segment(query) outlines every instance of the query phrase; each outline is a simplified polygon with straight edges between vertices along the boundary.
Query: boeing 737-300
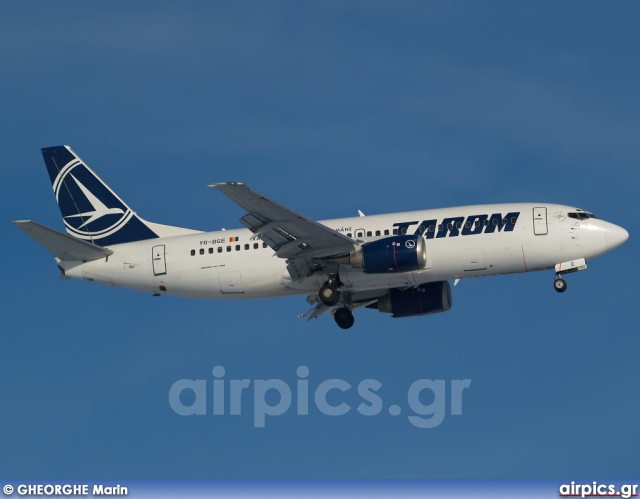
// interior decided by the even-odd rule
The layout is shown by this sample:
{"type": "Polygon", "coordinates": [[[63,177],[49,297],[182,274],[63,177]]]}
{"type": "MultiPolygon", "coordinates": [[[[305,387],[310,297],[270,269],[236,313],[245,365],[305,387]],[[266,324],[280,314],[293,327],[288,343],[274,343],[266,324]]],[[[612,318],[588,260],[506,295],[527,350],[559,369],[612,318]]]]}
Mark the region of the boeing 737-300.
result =
{"type": "Polygon", "coordinates": [[[627,230],[600,219],[587,211],[570,206],[545,203],[488,204],[356,217],[316,222],[234,181],[210,185],[247,211],[239,222],[246,228],[209,232],[152,223],[141,218],[66,145],[41,149],[67,234],[30,221],[12,222],[54,255],[62,276],[144,291],[152,294],[221,299],[257,298],[305,294],[311,309],[300,317],[314,318],[329,312],[343,330],[354,324],[353,311],[360,308],[376,309],[396,317],[410,317],[448,311],[452,304],[450,280],[555,269],[554,287],[559,293],[566,290],[565,274],[587,269],[587,261],[609,252],[627,241],[627,230]]]}

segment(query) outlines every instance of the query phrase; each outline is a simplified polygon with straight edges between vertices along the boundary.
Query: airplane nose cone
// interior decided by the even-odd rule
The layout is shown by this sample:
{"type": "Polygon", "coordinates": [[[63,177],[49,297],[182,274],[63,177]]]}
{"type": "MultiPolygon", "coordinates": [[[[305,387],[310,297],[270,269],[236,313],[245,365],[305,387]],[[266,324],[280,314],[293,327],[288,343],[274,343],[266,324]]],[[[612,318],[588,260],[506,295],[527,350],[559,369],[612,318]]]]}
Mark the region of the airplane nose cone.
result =
{"type": "Polygon", "coordinates": [[[623,244],[629,237],[629,233],[623,228],[614,224],[609,223],[605,221],[605,235],[607,247],[609,251],[614,249],[623,244]]]}

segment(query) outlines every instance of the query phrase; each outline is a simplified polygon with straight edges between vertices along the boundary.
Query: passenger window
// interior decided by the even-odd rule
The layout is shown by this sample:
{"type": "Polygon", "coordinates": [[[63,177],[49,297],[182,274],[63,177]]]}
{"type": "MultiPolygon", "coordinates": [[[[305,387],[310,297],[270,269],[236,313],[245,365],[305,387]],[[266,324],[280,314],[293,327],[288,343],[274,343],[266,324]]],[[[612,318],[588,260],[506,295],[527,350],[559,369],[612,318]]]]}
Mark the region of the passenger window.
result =
{"type": "Polygon", "coordinates": [[[249,244],[245,244],[244,247],[245,250],[249,250],[250,249],[250,245],[249,244]]]}
{"type": "Polygon", "coordinates": [[[254,249],[258,249],[259,247],[259,243],[254,243],[253,247],[254,249]]]}
{"type": "Polygon", "coordinates": [[[204,255],[205,252],[203,248],[202,247],[199,251],[200,256],[201,255],[204,255]]]}
{"type": "Polygon", "coordinates": [[[387,229],[385,230],[384,231],[384,235],[387,236],[389,235],[389,230],[387,229]]]}
{"type": "Polygon", "coordinates": [[[267,248],[268,247],[266,243],[264,243],[262,244],[263,248],[267,248]]]}
{"type": "Polygon", "coordinates": [[[401,231],[402,235],[406,235],[407,231],[407,227],[402,227],[401,231]]]}
{"type": "Polygon", "coordinates": [[[447,227],[450,231],[453,227],[453,223],[448,223],[447,226],[447,227]]]}
{"type": "Polygon", "coordinates": [[[438,231],[441,231],[443,228],[443,224],[438,224],[438,231]]]}
{"type": "Polygon", "coordinates": [[[367,231],[367,237],[372,237],[372,233],[371,231],[367,231]]]}
{"type": "Polygon", "coordinates": [[[474,227],[478,227],[480,224],[480,220],[476,220],[474,223],[474,227]]]}
{"type": "Polygon", "coordinates": [[[217,249],[218,253],[222,253],[223,250],[222,247],[218,247],[217,249]]]}
{"type": "Polygon", "coordinates": [[[426,230],[424,226],[420,225],[422,226],[419,226],[418,231],[420,234],[423,234],[425,231],[426,230]]]}
{"type": "Polygon", "coordinates": [[[428,228],[429,232],[434,232],[435,230],[435,225],[430,225],[428,228]]]}
{"type": "Polygon", "coordinates": [[[235,248],[236,251],[240,251],[241,247],[240,245],[236,245],[235,248]]]}
{"type": "Polygon", "coordinates": [[[498,221],[497,219],[493,219],[493,225],[496,226],[498,225],[498,221]]]}
{"type": "Polygon", "coordinates": [[[397,235],[398,234],[398,230],[399,229],[395,228],[393,230],[393,235],[397,235]]]}
{"type": "Polygon", "coordinates": [[[215,253],[214,252],[214,248],[212,247],[211,247],[208,249],[208,253],[211,254],[215,253]]]}
{"type": "Polygon", "coordinates": [[[462,227],[462,223],[461,222],[457,222],[456,225],[457,229],[460,229],[462,227]]]}
{"type": "Polygon", "coordinates": [[[376,230],[375,233],[376,236],[380,236],[381,235],[381,231],[380,230],[376,230]]]}
{"type": "Polygon", "coordinates": [[[194,249],[192,249],[190,253],[192,257],[193,256],[196,254],[196,253],[194,249]]]}
{"type": "Polygon", "coordinates": [[[465,228],[469,228],[471,227],[471,223],[468,221],[466,222],[465,223],[465,228]]]}
{"type": "Polygon", "coordinates": [[[352,233],[348,233],[347,236],[347,237],[352,238],[352,233]]]}
{"type": "Polygon", "coordinates": [[[231,252],[231,246],[227,246],[226,249],[227,252],[231,252]]]}
{"type": "Polygon", "coordinates": [[[489,220],[484,220],[484,223],[483,224],[485,227],[489,226],[489,220]]]}
{"type": "Polygon", "coordinates": [[[511,224],[516,224],[517,219],[516,217],[512,217],[511,220],[511,224]]]}

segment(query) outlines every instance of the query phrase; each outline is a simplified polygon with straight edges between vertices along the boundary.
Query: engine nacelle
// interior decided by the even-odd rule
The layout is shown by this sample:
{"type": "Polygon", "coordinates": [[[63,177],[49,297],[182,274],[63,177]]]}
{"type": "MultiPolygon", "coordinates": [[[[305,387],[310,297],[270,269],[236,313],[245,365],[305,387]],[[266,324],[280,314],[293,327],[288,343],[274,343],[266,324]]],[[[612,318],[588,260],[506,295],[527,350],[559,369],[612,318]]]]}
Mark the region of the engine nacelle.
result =
{"type": "Polygon", "coordinates": [[[420,235],[398,235],[366,243],[349,255],[349,263],[353,268],[363,269],[365,273],[384,273],[409,272],[422,269],[426,266],[427,260],[426,246],[424,238],[420,235]]]}
{"type": "Polygon", "coordinates": [[[403,290],[393,289],[386,295],[380,298],[377,303],[377,307],[380,312],[391,313],[393,318],[416,316],[432,314],[448,311],[452,305],[452,299],[451,288],[448,281],[441,281],[424,284],[416,288],[412,288],[403,290]]]}

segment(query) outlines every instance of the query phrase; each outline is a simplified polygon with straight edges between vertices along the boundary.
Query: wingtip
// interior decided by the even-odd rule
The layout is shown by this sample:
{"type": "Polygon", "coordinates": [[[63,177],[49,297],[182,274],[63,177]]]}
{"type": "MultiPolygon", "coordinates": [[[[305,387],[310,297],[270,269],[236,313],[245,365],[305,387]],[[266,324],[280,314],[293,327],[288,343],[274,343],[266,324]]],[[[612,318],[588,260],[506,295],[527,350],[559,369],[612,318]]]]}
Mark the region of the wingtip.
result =
{"type": "Polygon", "coordinates": [[[217,188],[221,186],[243,186],[246,184],[239,182],[221,182],[217,183],[209,184],[208,187],[213,188],[217,188]]]}

